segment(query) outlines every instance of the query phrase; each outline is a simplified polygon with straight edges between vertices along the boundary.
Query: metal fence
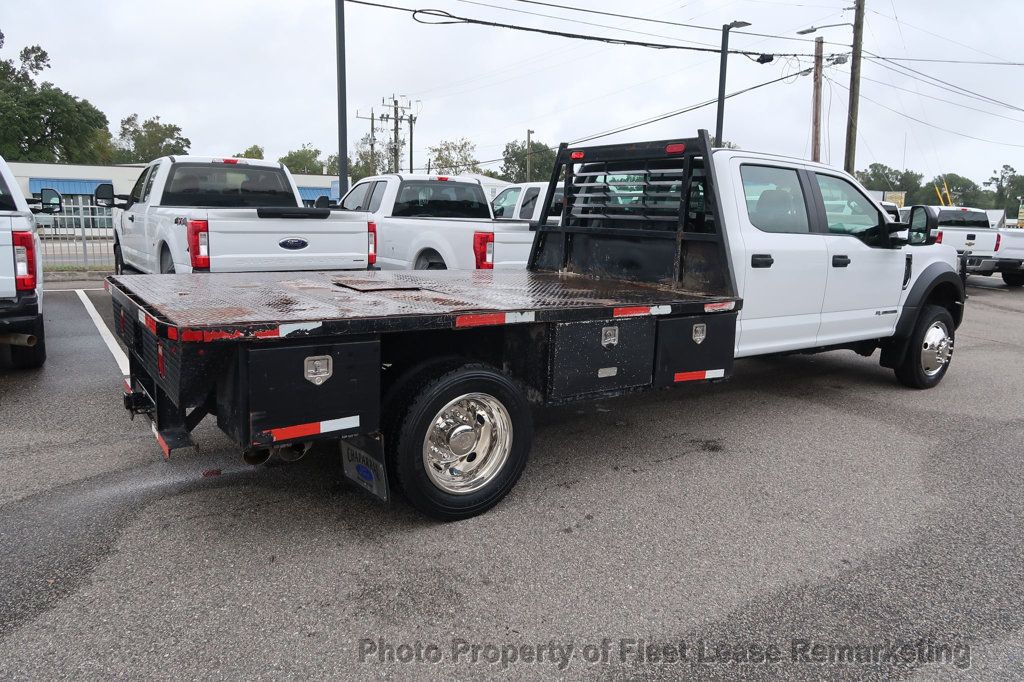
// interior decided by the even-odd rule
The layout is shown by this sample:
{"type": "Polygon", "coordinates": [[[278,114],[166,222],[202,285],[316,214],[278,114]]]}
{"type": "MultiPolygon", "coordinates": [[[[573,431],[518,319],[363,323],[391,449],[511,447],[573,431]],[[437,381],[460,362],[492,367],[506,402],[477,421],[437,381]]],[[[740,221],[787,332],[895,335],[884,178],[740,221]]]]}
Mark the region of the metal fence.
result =
{"type": "Polygon", "coordinates": [[[43,266],[45,270],[75,270],[112,271],[114,266],[113,246],[114,238],[112,209],[91,205],[90,197],[66,196],[63,212],[51,215],[37,214],[37,227],[42,245],[43,266]]]}

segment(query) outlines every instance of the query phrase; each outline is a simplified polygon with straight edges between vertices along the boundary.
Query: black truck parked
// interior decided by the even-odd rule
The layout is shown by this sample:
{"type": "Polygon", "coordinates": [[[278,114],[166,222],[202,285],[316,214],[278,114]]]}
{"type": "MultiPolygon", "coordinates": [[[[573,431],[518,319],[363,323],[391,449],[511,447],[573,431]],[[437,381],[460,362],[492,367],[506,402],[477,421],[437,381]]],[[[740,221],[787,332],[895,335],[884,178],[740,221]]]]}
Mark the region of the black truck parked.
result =
{"type": "Polygon", "coordinates": [[[444,271],[340,273],[279,273],[114,276],[108,279],[118,333],[129,350],[131,374],[125,381],[125,408],[149,416],[163,453],[191,445],[190,432],[207,414],[242,448],[247,462],[261,463],[274,453],[294,459],[318,439],[340,440],[345,474],[384,501],[394,485],[421,511],[442,519],[464,518],[490,509],[512,488],[525,467],[532,440],[531,406],[607,397],[690,381],[723,378],[731,371],[738,301],[718,216],[707,134],[695,139],[559,150],[551,188],[563,177],[566,199],[560,226],[549,226],[543,215],[527,271],[444,271]],[[628,188],[615,186],[622,173],[630,175],[628,188]]]}

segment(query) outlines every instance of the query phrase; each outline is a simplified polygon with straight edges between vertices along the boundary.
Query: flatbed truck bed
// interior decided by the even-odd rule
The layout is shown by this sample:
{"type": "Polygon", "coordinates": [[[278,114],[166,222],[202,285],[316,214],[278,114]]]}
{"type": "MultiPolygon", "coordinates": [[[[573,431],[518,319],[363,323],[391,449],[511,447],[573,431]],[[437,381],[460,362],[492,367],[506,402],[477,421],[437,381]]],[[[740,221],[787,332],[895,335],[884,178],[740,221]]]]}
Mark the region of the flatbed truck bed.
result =
{"type": "Polygon", "coordinates": [[[532,408],[723,378],[731,372],[739,307],[718,210],[706,132],[697,139],[560,150],[548,192],[563,182],[566,200],[559,226],[548,224],[547,208],[533,228],[536,234],[527,271],[308,272],[114,276],[108,279],[117,333],[129,350],[130,374],[125,380],[124,403],[129,412],[148,415],[164,455],[191,444],[190,432],[208,414],[241,447],[246,461],[257,465],[272,456],[294,460],[318,440],[338,440],[346,476],[385,501],[394,487],[423,512],[442,519],[462,519],[490,508],[510,490],[523,470],[532,443],[532,408]],[[625,174],[638,191],[625,191],[613,173],[625,174]]]}

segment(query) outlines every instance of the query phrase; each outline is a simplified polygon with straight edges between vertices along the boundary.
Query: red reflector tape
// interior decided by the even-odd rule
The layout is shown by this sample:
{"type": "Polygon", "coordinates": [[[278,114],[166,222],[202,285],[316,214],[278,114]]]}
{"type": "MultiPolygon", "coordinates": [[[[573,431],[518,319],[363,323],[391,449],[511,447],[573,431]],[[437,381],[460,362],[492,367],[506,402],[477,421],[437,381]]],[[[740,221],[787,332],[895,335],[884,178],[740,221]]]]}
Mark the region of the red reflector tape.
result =
{"type": "Polygon", "coordinates": [[[680,382],[720,378],[724,378],[724,369],[718,369],[714,370],[706,370],[683,372],[676,373],[674,376],[674,382],[680,382]]]}
{"type": "Polygon", "coordinates": [[[462,328],[482,326],[487,326],[533,322],[536,320],[536,313],[533,311],[525,312],[505,312],[461,315],[456,317],[455,324],[455,328],[462,328]]]}
{"type": "Polygon", "coordinates": [[[167,332],[167,338],[170,340],[178,340],[178,331],[176,327],[168,327],[167,332]]]}
{"type": "Polygon", "coordinates": [[[613,309],[613,317],[624,317],[639,316],[651,314],[651,307],[647,306],[637,306],[633,307],[621,307],[613,309]]]}
{"type": "Polygon", "coordinates": [[[735,301],[727,301],[729,302],[706,303],[704,306],[704,312],[713,312],[730,311],[735,309],[735,301]]]}
{"type": "Polygon", "coordinates": [[[165,459],[169,459],[169,452],[170,450],[168,445],[164,439],[157,430],[154,422],[151,427],[158,444],[162,451],[165,459]]]}

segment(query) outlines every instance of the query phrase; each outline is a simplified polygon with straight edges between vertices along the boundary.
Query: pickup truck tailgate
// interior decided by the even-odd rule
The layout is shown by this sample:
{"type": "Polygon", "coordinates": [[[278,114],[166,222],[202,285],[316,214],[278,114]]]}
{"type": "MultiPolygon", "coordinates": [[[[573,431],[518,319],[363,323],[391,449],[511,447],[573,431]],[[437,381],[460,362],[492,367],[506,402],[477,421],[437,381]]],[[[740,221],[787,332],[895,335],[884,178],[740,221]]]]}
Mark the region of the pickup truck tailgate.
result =
{"type": "Polygon", "coordinates": [[[287,211],[278,209],[271,212],[267,209],[210,209],[207,214],[209,234],[210,271],[218,272],[361,269],[367,267],[368,229],[366,215],[333,212],[323,217],[296,212],[296,217],[287,217],[287,211]]]}
{"type": "Polygon", "coordinates": [[[996,254],[999,259],[1019,259],[1024,260],[1024,229],[1003,229],[999,230],[1000,240],[1000,247],[996,254]]]}

